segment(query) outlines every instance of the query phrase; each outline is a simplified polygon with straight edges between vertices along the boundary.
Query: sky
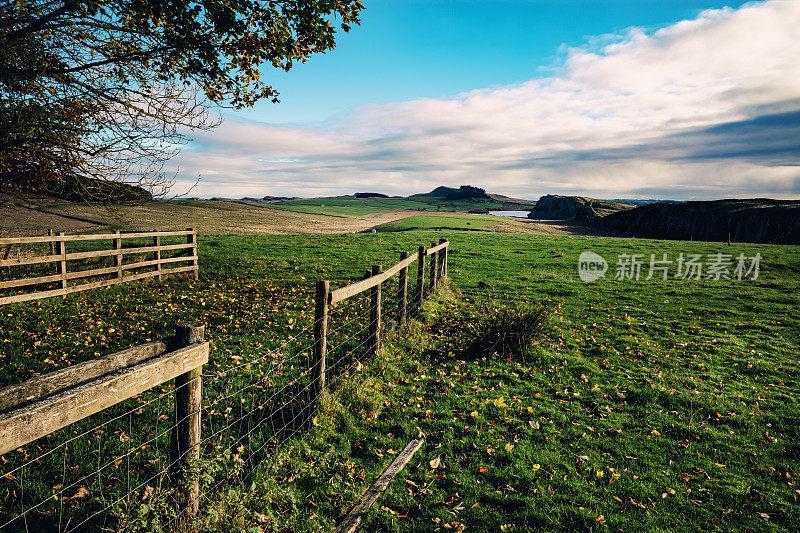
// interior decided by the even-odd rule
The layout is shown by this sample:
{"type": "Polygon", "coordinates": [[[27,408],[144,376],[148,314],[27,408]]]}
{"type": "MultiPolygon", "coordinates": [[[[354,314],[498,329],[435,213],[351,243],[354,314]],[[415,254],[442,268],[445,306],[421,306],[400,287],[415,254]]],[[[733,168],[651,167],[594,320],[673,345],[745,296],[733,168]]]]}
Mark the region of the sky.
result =
{"type": "Polygon", "coordinates": [[[607,198],[710,199],[744,197],[800,198],[800,0],[725,2],[690,0],[610,0],[600,1],[366,0],[361,25],[338,37],[336,49],[285,72],[264,68],[262,74],[281,94],[280,104],[264,102],[242,112],[222,111],[223,124],[211,131],[192,132],[193,139],[167,167],[176,174],[175,194],[204,197],[323,196],[369,191],[401,196],[430,190],[438,186],[472,184],[494,192],[533,200],[547,193],[607,198]]]}

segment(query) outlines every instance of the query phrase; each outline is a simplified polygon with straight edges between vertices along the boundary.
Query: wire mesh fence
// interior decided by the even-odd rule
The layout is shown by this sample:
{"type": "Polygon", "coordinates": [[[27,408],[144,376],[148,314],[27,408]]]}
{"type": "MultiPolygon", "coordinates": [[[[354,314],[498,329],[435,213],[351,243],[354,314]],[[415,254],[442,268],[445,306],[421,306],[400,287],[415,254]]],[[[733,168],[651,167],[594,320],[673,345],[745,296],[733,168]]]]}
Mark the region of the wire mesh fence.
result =
{"type": "MultiPolygon", "coordinates": [[[[181,502],[191,478],[199,484],[199,506],[209,505],[222,487],[246,482],[257,468],[309,427],[316,415],[319,387],[314,350],[314,322],[278,344],[261,348],[246,360],[227,360],[193,378],[202,382],[200,408],[178,419],[177,396],[192,382],[176,386],[168,382],[3,455],[0,467],[0,531],[53,532],[127,530],[142,515],[142,508],[157,509],[167,528],[177,529],[190,518],[181,502]],[[175,430],[186,418],[199,415],[202,432],[196,448],[175,451],[175,430]]],[[[384,331],[401,322],[400,290],[396,276],[382,283],[377,317],[371,290],[331,306],[328,313],[326,377],[327,389],[334,390],[376,352],[374,340],[376,322],[383,321],[384,331]]],[[[431,289],[418,293],[416,269],[408,269],[405,305],[408,317],[413,315],[431,289]]]]}

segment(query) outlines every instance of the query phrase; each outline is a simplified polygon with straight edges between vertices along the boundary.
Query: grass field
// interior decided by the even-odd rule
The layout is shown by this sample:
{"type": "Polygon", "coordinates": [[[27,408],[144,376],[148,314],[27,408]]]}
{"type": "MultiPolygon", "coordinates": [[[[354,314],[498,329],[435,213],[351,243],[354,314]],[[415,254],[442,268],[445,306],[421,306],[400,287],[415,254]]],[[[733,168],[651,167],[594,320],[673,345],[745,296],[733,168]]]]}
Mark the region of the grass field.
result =
{"type": "Polygon", "coordinates": [[[334,216],[361,216],[365,214],[379,212],[415,211],[438,212],[465,212],[476,210],[524,209],[531,207],[526,204],[511,203],[492,200],[479,200],[472,199],[450,200],[440,197],[421,195],[417,195],[408,198],[356,199],[348,197],[325,198],[293,200],[269,205],[272,208],[314,214],[334,216]]]}
{"type": "Polygon", "coordinates": [[[447,229],[452,230],[487,230],[491,228],[497,227],[506,222],[503,218],[497,216],[485,215],[419,215],[405,218],[379,225],[374,228],[377,232],[392,232],[417,230],[447,229]]]}
{"type": "Polygon", "coordinates": [[[800,465],[797,363],[800,355],[800,248],[792,247],[474,232],[411,230],[351,235],[258,235],[208,236],[200,239],[201,281],[170,280],[127,285],[45,301],[4,307],[0,322],[0,362],[6,384],[165,335],[177,320],[203,320],[212,343],[212,366],[252,356],[256,347],[272,347],[311,321],[313,282],[324,277],[337,287],[358,278],[371,263],[393,264],[400,252],[447,237],[452,241],[449,273],[452,281],[428,307],[425,320],[386,342],[384,352],[332,398],[311,431],[245,487],[233,488],[204,511],[209,530],[327,530],[418,430],[427,434],[426,444],[365,519],[365,531],[568,530],[706,530],[795,531],[800,523],[796,478],[800,465]],[[681,253],[762,255],[759,280],[611,280],[617,254],[667,254],[673,260],[681,253]],[[470,348],[479,319],[522,301],[551,311],[540,340],[523,356],[476,354],[470,348]],[[590,285],[577,280],[577,257],[585,248],[597,252],[611,262],[610,276],[590,285]]]}

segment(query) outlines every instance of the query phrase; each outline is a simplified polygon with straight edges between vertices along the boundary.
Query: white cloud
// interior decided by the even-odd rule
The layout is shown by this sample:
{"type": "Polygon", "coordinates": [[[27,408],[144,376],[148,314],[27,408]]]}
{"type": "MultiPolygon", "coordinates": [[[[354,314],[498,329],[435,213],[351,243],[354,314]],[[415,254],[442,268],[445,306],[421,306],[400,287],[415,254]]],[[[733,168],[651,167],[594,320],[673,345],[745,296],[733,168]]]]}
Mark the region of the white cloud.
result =
{"type": "Polygon", "coordinates": [[[280,127],[228,119],[219,129],[198,135],[198,142],[177,157],[184,176],[203,176],[194,194],[227,196],[277,194],[306,195],[348,193],[367,189],[390,193],[416,193],[440,185],[478,184],[496,192],[532,197],[547,193],[580,193],[604,197],[645,196],[656,194],[677,198],[747,196],[800,196],[800,145],[793,151],[779,135],[800,133],[800,87],[800,1],[775,0],[732,9],[712,10],[649,34],[632,27],[622,36],[591,40],[598,45],[568,50],[563,67],[549,78],[535,79],[516,86],[471,91],[452,99],[419,99],[393,104],[364,107],[327,129],[280,127]],[[747,146],[746,127],[721,127],[729,123],[747,124],[758,117],[784,112],[783,116],[760,124],[758,137],[746,151],[714,155],[730,138],[736,146],[747,146]],[[781,139],[780,157],[771,157],[781,139]]]}

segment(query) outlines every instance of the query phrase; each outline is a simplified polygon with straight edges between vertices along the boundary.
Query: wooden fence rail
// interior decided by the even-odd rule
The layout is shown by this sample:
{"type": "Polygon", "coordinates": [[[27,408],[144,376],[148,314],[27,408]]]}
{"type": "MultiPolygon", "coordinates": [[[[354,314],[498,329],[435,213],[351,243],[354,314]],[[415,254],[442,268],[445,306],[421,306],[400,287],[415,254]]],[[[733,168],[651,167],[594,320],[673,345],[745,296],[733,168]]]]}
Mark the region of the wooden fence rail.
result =
{"type": "Polygon", "coordinates": [[[370,290],[370,314],[369,335],[367,345],[370,353],[375,354],[380,350],[381,321],[382,317],[381,294],[381,285],[395,275],[399,276],[396,307],[397,311],[396,320],[401,326],[405,324],[408,311],[408,270],[413,261],[418,261],[414,313],[418,314],[424,295],[431,293],[447,273],[447,250],[450,242],[442,238],[439,243],[427,249],[421,245],[416,253],[401,252],[400,261],[384,271],[381,265],[373,265],[365,279],[331,291],[329,280],[318,280],[316,287],[313,357],[311,366],[312,374],[312,400],[317,401],[325,388],[327,339],[329,312],[331,307],[366,291],[370,290]],[[429,273],[430,279],[426,293],[425,286],[425,259],[428,255],[432,257],[429,273]]]}
{"type": "Polygon", "coordinates": [[[56,263],[56,273],[47,275],[0,281],[0,289],[15,289],[57,282],[59,288],[5,296],[0,296],[0,305],[46,298],[153,277],[162,278],[164,274],[191,272],[198,280],[198,265],[196,232],[192,227],[184,231],[161,231],[80,235],[69,235],[63,234],[29,237],[0,238],[0,245],[6,245],[6,252],[0,262],[0,267],[14,267],[56,263]],[[50,243],[50,255],[8,258],[8,252],[16,244],[50,243]],[[113,266],[84,270],[68,269],[68,261],[113,256],[113,266]],[[67,243],[78,241],[110,241],[111,248],[92,251],[67,252],[67,243]],[[123,240],[137,238],[152,238],[152,245],[125,247],[123,240]],[[161,244],[161,238],[180,235],[186,238],[186,243],[161,244]],[[124,257],[133,255],[145,255],[153,258],[125,264],[124,257]],[[96,281],[69,284],[70,281],[109,275],[113,277],[96,281]],[[178,251],[170,257],[162,257],[163,251],[178,251]],[[172,263],[187,263],[189,265],[165,268],[172,263]],[[143,268],[153,268],[145,272],[125,273],[143,268]]]}
{"type": "MultiPolygon", "coordinates": [[[[208,362],[210,344],[203,341],[204,325],[194,322],[183,322],[176,325],[176,335],[164,341],[152,342],[38,377],[21,383],[0,389],[0,456],[173,379],[175,380],[175,425],[171,436],[170,465],[180,476],[191,459],[199,457],[201,372],[202,366],[208,362]]],[[[199,484],[188,486],[182,483],[181,508],[193,517],[198,509],[199,484]]]]}

